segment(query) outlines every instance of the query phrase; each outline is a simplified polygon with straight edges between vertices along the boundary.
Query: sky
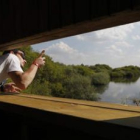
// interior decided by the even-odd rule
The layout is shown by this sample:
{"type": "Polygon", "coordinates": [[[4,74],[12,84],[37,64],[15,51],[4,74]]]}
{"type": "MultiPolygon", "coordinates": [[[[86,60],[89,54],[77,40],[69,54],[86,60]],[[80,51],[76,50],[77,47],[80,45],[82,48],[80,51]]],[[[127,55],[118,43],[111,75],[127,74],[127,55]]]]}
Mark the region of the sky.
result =
{"type": "Polygon", "coordinates": [[[40,52],[44,49],[45,49],[47,55],[51,57],[54,62],[58,62],[63,63],[67,65],[71,64],[78,65],[82,64],[86,65],[105,64],[109,65],[110,67],[114,68],[131,65],[138,66],[140,67],[140,22],[135,22],[137,23],[133,23],[125,25],[105,29],[78,35],[60,39],[55,40],[41,43],[32,45],[33,50],[40,52]]]}

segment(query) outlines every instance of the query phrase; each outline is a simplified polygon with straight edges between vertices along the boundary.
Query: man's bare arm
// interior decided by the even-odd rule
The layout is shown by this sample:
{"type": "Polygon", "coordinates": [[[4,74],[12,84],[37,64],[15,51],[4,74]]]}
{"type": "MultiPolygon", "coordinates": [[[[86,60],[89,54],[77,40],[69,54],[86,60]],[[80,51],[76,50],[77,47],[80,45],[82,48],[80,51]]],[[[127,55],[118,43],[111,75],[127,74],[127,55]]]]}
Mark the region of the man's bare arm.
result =
{"type": "Polygon", "coordinates": [[[10,77],[16,85],[17,87],[21,89],[25,89],[30,85],[34,78],[39,67],[43,66],[45,63],[44,59],[46,58],[42,57],[44,53],[44,51],[42,51],[40,55],[33,63],[27,71],[23,72],[16,71],[10,72],[8,73],[10,77]]]}

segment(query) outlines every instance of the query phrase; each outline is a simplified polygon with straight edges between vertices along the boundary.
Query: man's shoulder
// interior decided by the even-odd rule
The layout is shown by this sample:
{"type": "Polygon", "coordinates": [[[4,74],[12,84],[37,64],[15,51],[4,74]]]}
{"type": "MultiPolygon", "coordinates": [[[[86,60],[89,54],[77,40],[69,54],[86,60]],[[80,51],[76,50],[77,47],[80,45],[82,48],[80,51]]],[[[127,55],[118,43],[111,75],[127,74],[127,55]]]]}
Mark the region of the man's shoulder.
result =
{"type": "Polygon", "coordinates": [[[7,54],[0,56],[0,64],[4,63],[7,64],[14,63],[18,63],[16,64],[20,63],[20,62],[17,56],[13,54],[7,54]]]}
{"type": "Polygon", "coordinates": [[[9,61],[13,61],[11,60],[15,61],[19,61],[18,57],[17,56],[13,54],[9,54],[7,58],[9,61]]]}
{"type": "Polygon", "coordinates": [[[17,58],[14,54],[8,53],[10,54],[1,55],[0,58],[9,59],[13,58],[11,59],[16,58],[17,58]]]}
{"type": "Polygon", "coordinates": [[[8,58],[6,62],[6,63],[8,67],[8,72],[17,71],[23,72],[20,65],[20,61],[18,57],[17,56],[13,54],[9,54],[8,58]]]}
{"type": "Polygon", "coordinates": [[[8,56],[8,58],[16,58],[17,60],[17,56],[13,54],[10,53],[8,56]]]}

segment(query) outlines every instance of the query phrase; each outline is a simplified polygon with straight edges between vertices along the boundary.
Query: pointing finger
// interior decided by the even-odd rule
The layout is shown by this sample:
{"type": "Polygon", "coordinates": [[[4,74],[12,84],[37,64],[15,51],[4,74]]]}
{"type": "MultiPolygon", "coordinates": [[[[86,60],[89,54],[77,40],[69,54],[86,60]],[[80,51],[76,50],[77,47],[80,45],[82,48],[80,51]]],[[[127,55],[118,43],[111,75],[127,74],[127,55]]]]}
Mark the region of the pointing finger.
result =
{"type": "Polygon", "coordinates": [[[40,57],[41,57],[45,54],[45,50],[42,50],[42,51],[39,56],[40,57]]]}

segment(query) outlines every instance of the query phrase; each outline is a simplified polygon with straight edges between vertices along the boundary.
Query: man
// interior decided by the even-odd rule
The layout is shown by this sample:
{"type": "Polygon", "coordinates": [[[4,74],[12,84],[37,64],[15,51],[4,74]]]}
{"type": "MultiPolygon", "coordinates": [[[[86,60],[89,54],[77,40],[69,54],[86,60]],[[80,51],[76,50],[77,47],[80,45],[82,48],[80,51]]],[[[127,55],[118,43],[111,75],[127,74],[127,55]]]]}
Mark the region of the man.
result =
{"type": "Polygon", "coordinates": [[[25,56],[24,52],[20,50],[16,49],[12,49],[14,50],[5,51],[1,57],[0,55],[0,88],[2,92],[16,92],[16,93],[20,92],[20,91],[25,89],[30,85],[34,78],[37,72],[38,68],[39,68],[45,64],[45,57],[43,57],[43,56],[45,52],[44,49],[41,53],[38,58],[35,59],[27,71],[23,72],[22,67],[24,67],[25,63],[26,63],[25,56]],[[14,83],[9,83],[4,85],[5,82],[4,82],[7,78],[11,78],[13,82],[14,83]]]}

